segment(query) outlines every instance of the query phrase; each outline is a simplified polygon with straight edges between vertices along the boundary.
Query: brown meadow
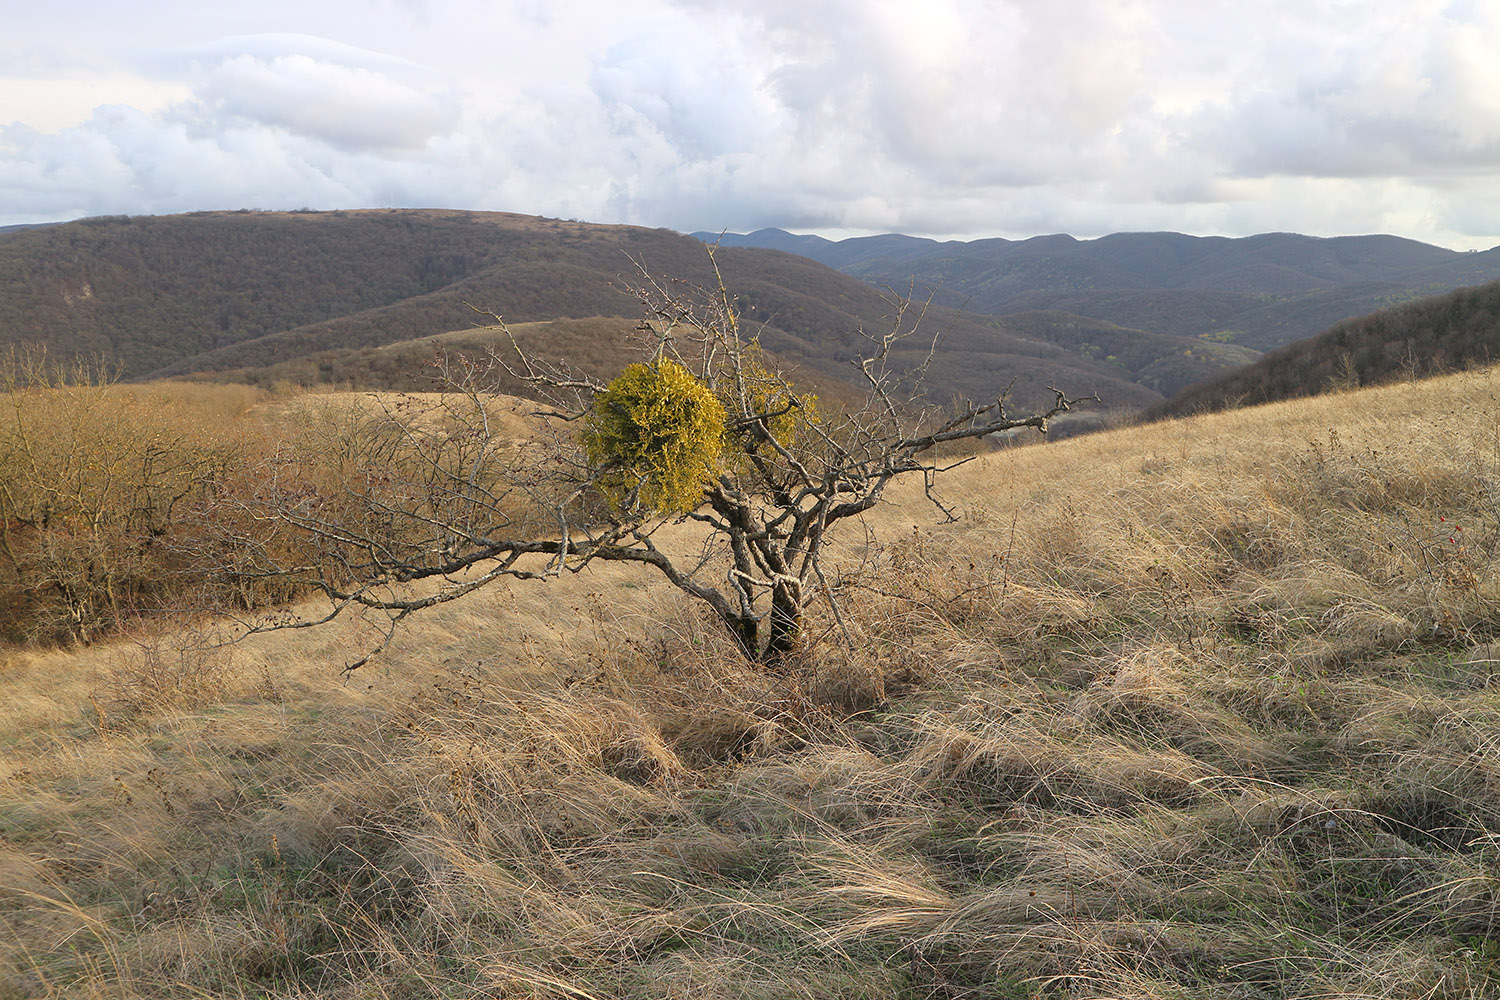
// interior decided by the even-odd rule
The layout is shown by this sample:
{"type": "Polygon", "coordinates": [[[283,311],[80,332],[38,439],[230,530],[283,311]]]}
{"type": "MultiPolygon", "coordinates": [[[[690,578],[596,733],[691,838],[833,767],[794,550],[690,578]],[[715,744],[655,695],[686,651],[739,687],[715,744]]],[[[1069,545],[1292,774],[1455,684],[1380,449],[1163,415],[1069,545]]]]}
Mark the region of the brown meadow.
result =
{"type": "Polygon", "coordinates": [[[196,630],[148,628],[82,649],[9,649],[0,671],[0,997],[1486,997],[1500,994],[1500,575],[1500,375],[1477,372],[1101,434],[987,455],[951,474],[942,497],[962,515],[947,525],[917,487],[897,492],[842,536],[836,588],[848,634],[825,614],[784,678],[757,673],[697,610],[641,573],[613,566],[547,585],[500,585],[418,619],[377,662],[345,681],[338,670],[372,640],[360,621],[218,645],[208,620],[196,630]]]}

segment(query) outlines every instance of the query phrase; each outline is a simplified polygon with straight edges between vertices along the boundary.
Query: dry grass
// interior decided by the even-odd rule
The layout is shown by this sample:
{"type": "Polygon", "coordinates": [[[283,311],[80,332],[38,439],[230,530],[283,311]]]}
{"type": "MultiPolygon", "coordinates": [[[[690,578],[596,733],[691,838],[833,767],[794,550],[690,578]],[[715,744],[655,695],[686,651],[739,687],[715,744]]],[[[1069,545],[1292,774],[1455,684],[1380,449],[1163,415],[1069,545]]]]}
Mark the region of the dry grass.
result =
{"type": "Polygon", "coordinates": [[[965,467],[946,487],[964,517],[944,526],[915,489],[873,513],[868,538],[847,537],[839,589],[854,645],[829,630],[785,679],[747,671],[719,632],[676,598],[619,566],[545,587],[502,588],[441,610],[401,637],[377,672],[342,683],[337,669],[368,640],[358,626],[267,636],[221,660],[174,634],[78,653],[11,653],[0,678],[0,997],[1422,997],[1500,996],[1500,574],[1500,458],[1495,375],[1472,374],[1011,450],[965,467]]]}

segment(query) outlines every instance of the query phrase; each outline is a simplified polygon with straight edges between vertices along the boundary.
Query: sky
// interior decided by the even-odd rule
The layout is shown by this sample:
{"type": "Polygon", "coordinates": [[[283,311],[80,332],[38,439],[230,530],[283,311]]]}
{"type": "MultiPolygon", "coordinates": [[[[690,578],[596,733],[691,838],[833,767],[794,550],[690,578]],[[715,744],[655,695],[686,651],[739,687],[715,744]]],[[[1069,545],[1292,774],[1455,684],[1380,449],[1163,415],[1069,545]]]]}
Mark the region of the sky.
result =
{"type": "Polygon", "coordinates": [[[887,232],[960,239],[1153,230],[1235,236],[1283,230],[1325,236],[1386,232],[1461,250],[1500,245],[1500,0],[754,0],[296,0],[72,0],[68,3],[0,0],[0,226],[109,214],[161,214],[195,210],[393,207],[482,209],[675,229],[744,232],[768,226],[835,237],[887,232]]]}

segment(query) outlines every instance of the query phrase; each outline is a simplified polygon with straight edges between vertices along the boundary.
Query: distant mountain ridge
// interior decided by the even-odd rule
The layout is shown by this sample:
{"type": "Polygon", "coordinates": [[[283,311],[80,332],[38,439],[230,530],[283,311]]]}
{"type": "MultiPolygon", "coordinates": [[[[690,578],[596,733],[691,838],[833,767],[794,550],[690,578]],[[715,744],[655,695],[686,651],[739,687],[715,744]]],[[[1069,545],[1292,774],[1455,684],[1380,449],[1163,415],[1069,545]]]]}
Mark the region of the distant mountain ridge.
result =
{"type": "Polygon", "coordinates": [[[998,316],[1036,310],[1059,310],[1157,334],[1233,343],[1261,352],[1320,332],[1337,321],[1385,306],[1500,278],[1500,248],[1475,253],[1457,252],[1398,237],[1381,235],[1320,238],[1280,232],[1241,238],[1187,236],[1179,233],[1119,233],[1086,241],[1059,234],[1022,240],[939,241],[895,234],[833,241],[771,229],[745,235],[697,233],[698,238],[728,246],[759,246],[800,254],[872,283],[904,288],[910,283],[938,289],[939,301],[998,316]]]}
{"type": "MultiPolygon", "coordinates": [[[[527,326],[531,344],[561,360],[587,361],[598,372],[621,362],[640,307],[628,290],[638,260],[657,275],[706,284],[713,279],[702,241],[664,229],[592,224],[503,213],[438,210],[363,210],[327,212],[208,212],[162,217],[110,217],[0,230],[0,344],[42,343],[57,357],[105,357],[129,378],[199,376],[250,381],[337,382],[372,388],[418,384],[409,369],[441,346],[469,350],[483,343],[469,302],[527,326]]],[[[1048,385],[1102,396],[1110,407],[1130,411],[1158,405],[1187,387],[1257,360],[1253,339],[1220,324],[1220,314],[1250,302],[1263,327],[1289,335],[1308,325],[1316,332],[1370,309],[1371,288],[1383,289],[1375,305],[1404,301],[1420,292],[1408,282],[1454,280],[1500,263],[1494,253],[1465,255],[1387,236],[1322,240],[1277,234],[1240,240],[1135,233],[1083,242],[1064,236],[951,244],[897,235],[836,242],[774,230],[755,236],[775,247],[743,247],[727,236],[717,258],[745,317],[776,356],[825,382],[852,378],[847,362],[888,320],[894,297],[855,271],[889,270],[891,288],[909,289],[913,267],[939,268],[946,277],[925,322],[943,341],[932,375],[938,396],[986,396],[1015,380],[1017,406],[1042,400],[1048,385]],[[986,315],[979,306],[992,299],[1010,307],[1004,314],[986,315]],[[809,251],[844,265],[847,274],[811,258],[809,251]],[[1380,284],[1366,279],[1390,273],[1405,276],[1380,284]]],[[[921,353],[914,341],[899,350],[912,361],[921,353]]]]}

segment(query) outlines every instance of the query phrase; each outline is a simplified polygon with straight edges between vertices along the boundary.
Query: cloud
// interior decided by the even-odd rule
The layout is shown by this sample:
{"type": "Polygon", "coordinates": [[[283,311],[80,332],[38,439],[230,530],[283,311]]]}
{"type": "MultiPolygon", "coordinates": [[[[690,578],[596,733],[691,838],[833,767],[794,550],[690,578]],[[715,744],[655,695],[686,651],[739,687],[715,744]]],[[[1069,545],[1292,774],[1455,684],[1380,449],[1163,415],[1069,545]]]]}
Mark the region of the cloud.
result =
{"type": "Polygon", "coordinates": [[[186,79],[190,97],[148,112],[129,105],[101,105],[83,122],[51,132],[14,124],[0,132],[0,200],[27,208],[21,220],[114,212],[169,212],[211,207],[350,207],[441,202],[440,191],[459,192],[451,167],[426,157],[427,147],[452,133],[462,112],[452,86],[418,65],[330,41],[297,35],[264,35],[224,39],[209,45],[160,53],[143,63],[156,79],[186,79]]]}
{"type": "MultiPolygon", "coordinates": [[[[1266,5],[1070,0],[1058,3],[928,4],[916,15],[909,6],[844,0],[819,5],[771,0],[750,18],[768,54],[770,85],[793,120],[800,143],[765,157],[793,190],[838,188],[819,208],[785,194],[779,204],[831,227],[954,234],[1069,230],[1087,235],[1127,228],[1190,228],[1233,232],[1244,226],[1326,232],[1396,229],[1430,239],[1470,242],[1451,206],[1485,191],[1500,163],[1500,65],[1490,57],[1500,26],[1496,3],[1452,4],[1426,0],[1398,5],[1270,0],[1266,5]]],[[[725,0],[695,0],[684,5],[709,17],[725,17],[736,7],[725,0]]],[[[772,215],[741,184],[739,206],[756,219],[772,215]]]]}
{"type": "Polygon", "coordinates": [[[194,84],[197,117],[230,127],[248,122],[282,129],[347,150],[410,150],[452,130],[461,111],[455,93],[435,74],[409,62],[324,39],[280,34],[227,38],[211,44],[165,54],[159,61],[160,67],[185,69],[194,84]]]}
{"type": "MultiPolygon", "coordinates": [[[[1319,232],[1392,230],[1449,244],[1476,245],[1493,226],[1495,174],[1500,168],[1500,63],[1489,57],[1500,31],[1500,2],[1272,0],[1087,0],[901,3],[897,0],[645,0],[607,5],[389,0],[380,18],[361,18],[328,4],[298,20],[291,0],[277,0],[277,19],[334,33],[254,33],[145,50],[111,69],[114,93],[86,107],[87,82],[72,84],[67,122],[30,121],[0,130],[0,223],[83,214],[231,207],[450,205],[707,230],[775,225],[841,232],[893,230],[944,236],[1071,231],[1082,236],[1138,227],[1232,233],[1274,228],[1319,232]]],[[[11,51],[41,51],[14,39],[11,51]]]]}
{"type": "Polygon", "coordinates": [[[615,44],[594,65],[589,81],[591,90],[614,115],[616,131],[628,136],[645,126],[653,130],[687,159],[704,159],[757,148],[771,139],[780,124],[777,103],[762,91],[758,70],[731,50],[686,46],[671,33],[641,33],[615,44]]]}
{"type": "Polygon", "coordinates": [[[326,63],[362,68],[391,77],[418,80],[432,77],[432,71],[410,60],[319,36],[288,32],[271,32],[255,34],[226,36],[204,43],[166,48],[141,56],[140,65],[163,73],[174,74],[243,57],[266,60],[295,55],[326,63]]]}
{"type": "Polygon", "coordinates": [[[223,61],[207,72],[196,93],[215,117],[253,122],[294,132],[346,150],[408,150],[420,147],[436,136],[448,133],[458,121],[459,108],[447,93],[426,91],[367,68],[318,61],[305,55],[283,55],[270,58],[241,55],[223,61]]]}
{"type": "Polygon", "coordinates": [[[1493,42],[1500,34],[1500,13],[1493,4],[1463,7],[1428,3],[1396,6],[1373,15],[1354,32],[1337,33],[1327,17],[1295,16],[1290,27],[1293,43],[1262,35],[1260,57],[1242,71],[1236,89],[1201,107],[1182,127],[1201,146],[1211,144],[1220,151],[1226,173],[1246,177],[1387,178],[1500,169],[1500,67],[1493,58],[1493,42]]]}

